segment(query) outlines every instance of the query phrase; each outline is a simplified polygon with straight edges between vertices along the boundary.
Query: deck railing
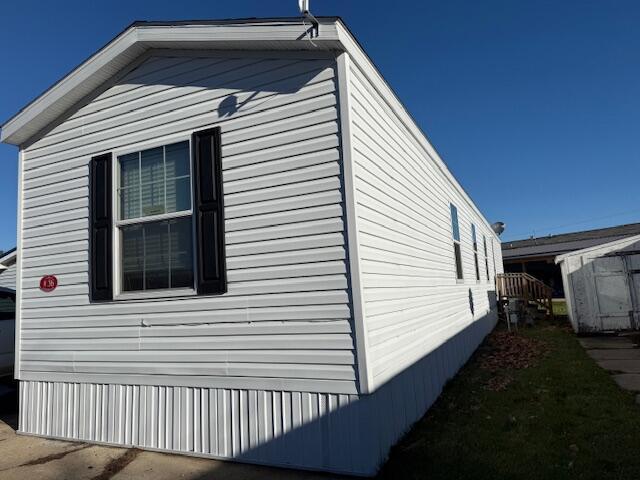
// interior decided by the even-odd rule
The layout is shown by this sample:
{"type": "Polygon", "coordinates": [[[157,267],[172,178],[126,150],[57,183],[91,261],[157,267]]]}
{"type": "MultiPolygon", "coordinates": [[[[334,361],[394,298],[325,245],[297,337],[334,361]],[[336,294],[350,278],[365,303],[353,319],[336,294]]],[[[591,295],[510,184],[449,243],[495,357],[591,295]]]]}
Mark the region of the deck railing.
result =
{"type": "Polygon", "coordinates": [[[531,275],[526,273],[504,273],[496,275],[496,286],[498,298],[503,300],[514,299],[520,299],[526,304],[533,302],[545,310],[548,317],[553,317],[553,308],[552,297],[553,289],[531,275]]]}

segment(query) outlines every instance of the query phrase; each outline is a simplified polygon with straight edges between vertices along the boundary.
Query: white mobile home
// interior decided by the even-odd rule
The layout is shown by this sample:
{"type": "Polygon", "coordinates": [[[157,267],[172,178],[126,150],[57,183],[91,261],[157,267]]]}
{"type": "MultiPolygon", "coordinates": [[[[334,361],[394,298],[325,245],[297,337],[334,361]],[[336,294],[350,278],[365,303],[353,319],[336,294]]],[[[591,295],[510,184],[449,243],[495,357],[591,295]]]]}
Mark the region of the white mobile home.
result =
{"type": "Polygon", "coordinates": [[[135,23],[2,126],[1,140],[19,146],[17,377],[20,381],[20,433],[131,446],[258,463],[368,475],[375,473],[392,445],[426,410],[496,322],[494,275],[502,271],[500,242],[483,216],[454,178],[340,18],[322,18],[317,31],[297,19],[135,23]]]}
{"type": "Polygon", "coordinates": [[[569,318],[575,331],[583,333],[640,329],[640,234],[593,247],[580,250],[559,256],[556,260],[561,269],[569,318]]]}

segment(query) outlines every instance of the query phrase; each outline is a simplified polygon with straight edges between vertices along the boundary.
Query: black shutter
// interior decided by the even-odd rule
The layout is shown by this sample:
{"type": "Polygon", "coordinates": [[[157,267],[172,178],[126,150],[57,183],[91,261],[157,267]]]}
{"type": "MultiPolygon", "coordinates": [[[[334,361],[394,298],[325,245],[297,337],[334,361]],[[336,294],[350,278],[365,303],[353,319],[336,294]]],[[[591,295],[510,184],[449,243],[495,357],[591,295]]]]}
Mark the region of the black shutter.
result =
{"type": "Polygon", "coordinates": [[[197,254],[197,288],[198,294],[219,294],[227,292],[224,228],[224,199],[222,181],[221,148],[221,132],[220,127],[193,133],[193,146],[195,171],[194,206],[196,224],[197,254]]]}
{"type": "Polygon", "coordinates": [[[90,288],[92,300],[112,300],[113,296],[112,265],[113,252],[112,247],[112,172],[111,168],[112,156],[110,152],[99,156],[93,157],[90,164],[90,210],[89,214],[90,222],[90,288]]]}

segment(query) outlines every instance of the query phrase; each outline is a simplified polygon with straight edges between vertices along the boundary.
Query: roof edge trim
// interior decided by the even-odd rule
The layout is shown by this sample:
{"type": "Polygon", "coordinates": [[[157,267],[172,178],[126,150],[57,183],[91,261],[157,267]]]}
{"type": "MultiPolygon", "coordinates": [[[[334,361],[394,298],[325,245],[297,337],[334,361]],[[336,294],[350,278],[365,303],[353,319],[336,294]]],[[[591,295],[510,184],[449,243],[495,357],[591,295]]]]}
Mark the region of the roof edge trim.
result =
{"type": "MultiPolygon", "coordinates": [[[[217,44],[222,48],[227,41],[228,29],[224,36],[210,29],[239,26],[243,30],[241,35],[236,35],[232,42],[249,43],[258,39],[269,42],[281,43],[284,50],[293,48],[289,46],[303,40],[309,27],[303,23],[303,18],[282,18],[280,19],[244,19],[238,20],[178,22],[134,22],[104,46],[20,110],[0,127],[0,142],[19,146],[25,144],[34,136],[44,129],[71,106],[83,98],[136,57],[163,42],[208,42],[214,49],[217,44]],[[285,32],[278,31],[283,24],[293,27],[285,32]],[[250,29],[255,29],[253,38],[248,34],[250,29]]],[[[323,50],[325,44],[334,45],[337,40],[336,29],[324,28],[319,38],[314,38],[312,43],[299,44],[303,48],[323,50]]],[[[321,25],[336,25],[342,21],[338,17],[319,17],[321,25]]]]}

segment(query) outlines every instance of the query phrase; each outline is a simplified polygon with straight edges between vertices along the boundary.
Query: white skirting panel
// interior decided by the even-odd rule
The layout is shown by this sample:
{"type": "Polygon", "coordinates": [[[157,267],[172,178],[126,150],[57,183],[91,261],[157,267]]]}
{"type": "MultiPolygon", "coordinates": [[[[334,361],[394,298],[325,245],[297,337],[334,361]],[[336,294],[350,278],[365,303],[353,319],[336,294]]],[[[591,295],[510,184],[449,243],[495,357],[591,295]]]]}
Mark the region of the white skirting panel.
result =
{"type": "Polygon", "coordinates": [[[390,449],[426,411],[438,397],[444,385],[466,361],[495,324],[496,317],[493,311],[469,325],[435,350],[389,380],[370,395],[356,395],[212,388],[124,385],[30,381],[20,382],[19,432],[44,436],[154,449],[263,464],[364,475],[374,475],[385,460],[390,449]]]}

